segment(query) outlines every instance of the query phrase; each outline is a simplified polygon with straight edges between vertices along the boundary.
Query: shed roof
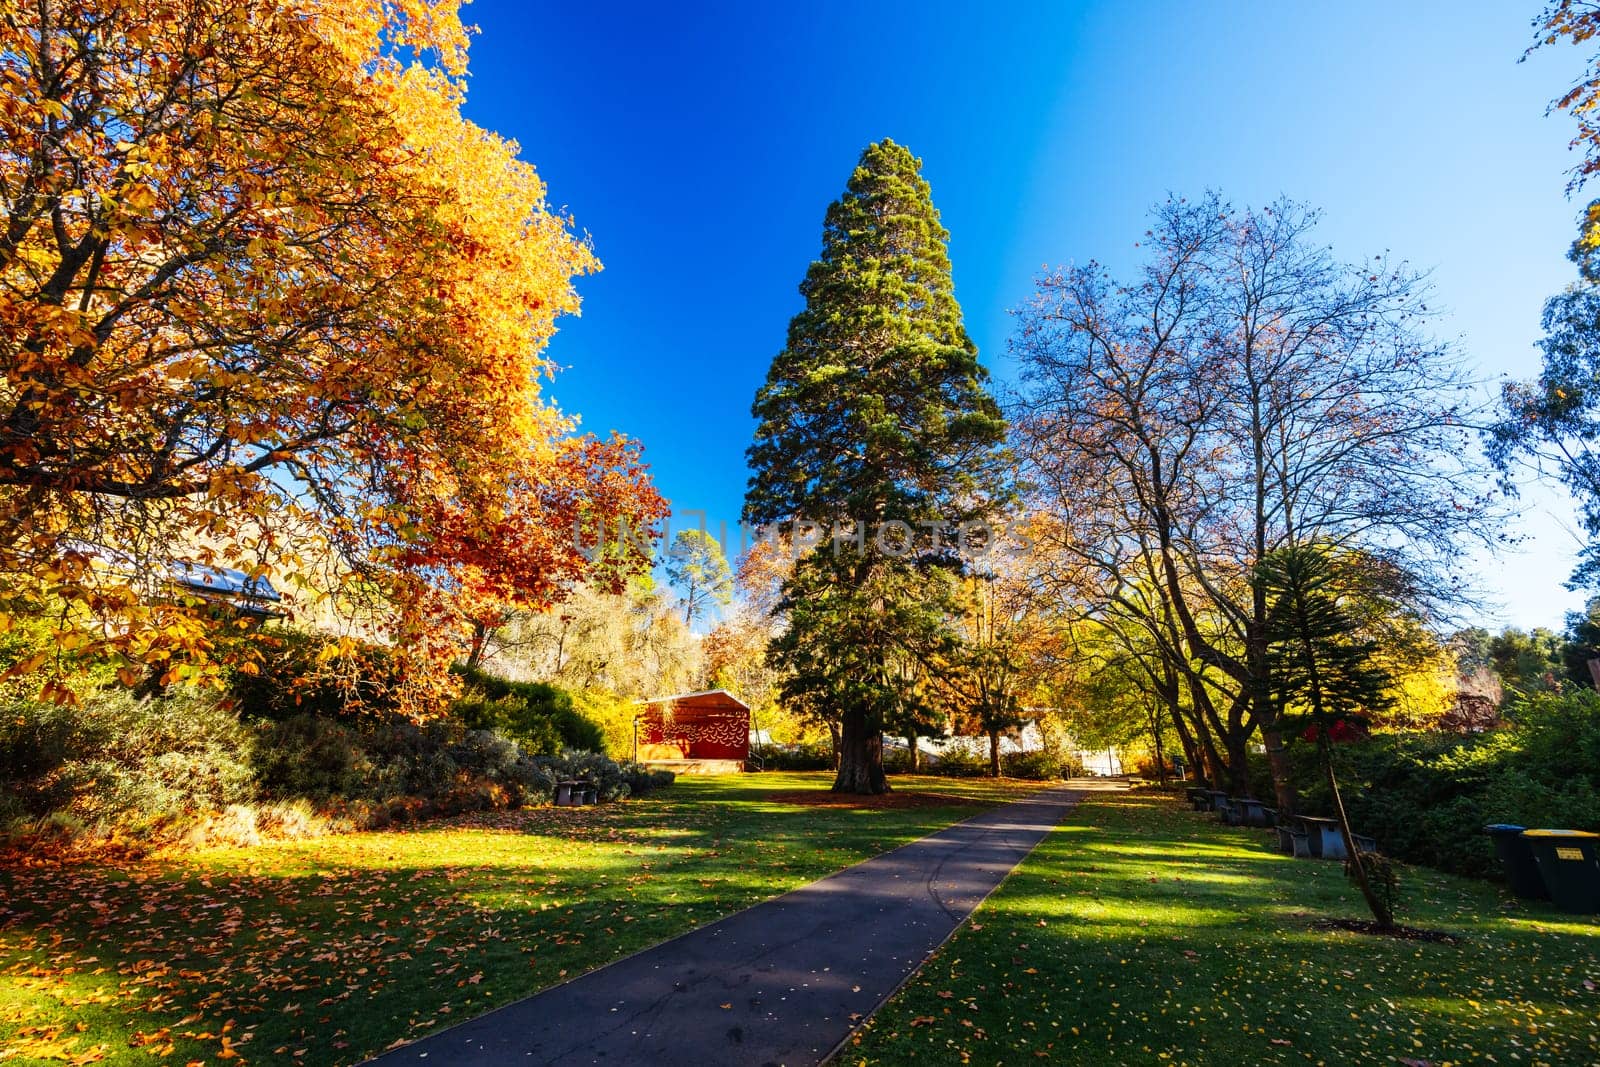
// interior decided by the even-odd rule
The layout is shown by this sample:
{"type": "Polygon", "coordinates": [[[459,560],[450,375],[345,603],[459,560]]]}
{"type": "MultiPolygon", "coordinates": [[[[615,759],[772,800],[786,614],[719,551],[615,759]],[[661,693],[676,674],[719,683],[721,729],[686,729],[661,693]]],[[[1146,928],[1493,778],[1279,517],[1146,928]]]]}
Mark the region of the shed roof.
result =
{"type": "Polygon", "coordinates": [[[728,691],[720,688],[701,691],[682,693],[648,699],[637,703],[647,706],[674,703],[699,698],[713,696],[723,696],[749,711],[749,706],[728,691]]]}

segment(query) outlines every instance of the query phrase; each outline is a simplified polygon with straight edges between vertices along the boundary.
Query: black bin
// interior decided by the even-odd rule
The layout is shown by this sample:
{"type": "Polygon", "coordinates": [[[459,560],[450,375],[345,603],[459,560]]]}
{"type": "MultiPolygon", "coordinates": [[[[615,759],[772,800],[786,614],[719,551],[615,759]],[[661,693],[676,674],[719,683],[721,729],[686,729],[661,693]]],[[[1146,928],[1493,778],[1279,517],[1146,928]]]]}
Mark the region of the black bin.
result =
{"type": "Polygon", "coordinates": [[[1512,891],[1517,897],[1527,899],[1548,899],[1550,894],[1540,873],[1530,841],[1522,836],[1526,827],[1509,824],[1493,824],[1485,827],[1485,832],[1491,836],[1497,854],[1502,863],[1506,879],[1512,891]]]}
{"type": "Polygon", "coordinates": [[[1555,905],[1563,911],[1578,914],[1600,914],[1600,846],[1600,834],[1571,830],[1529,829],[1520,836],[1530,845],[1543,880],[1555,905]]]}

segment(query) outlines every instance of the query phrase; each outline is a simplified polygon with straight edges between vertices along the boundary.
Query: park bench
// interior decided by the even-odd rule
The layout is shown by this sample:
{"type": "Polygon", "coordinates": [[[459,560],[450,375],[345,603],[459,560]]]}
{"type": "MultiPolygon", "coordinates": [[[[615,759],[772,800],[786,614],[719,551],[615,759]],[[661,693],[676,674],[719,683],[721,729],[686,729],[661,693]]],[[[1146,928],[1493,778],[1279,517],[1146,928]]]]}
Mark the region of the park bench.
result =
{"type": "Polygon", "coordinates": [[[1276,822],[1276,809],[1266,807],[1262,802],[1253,798],[1226,797],[1218,809],[1218,819],[1229,825],[1265,828],[1272,828],[1276,822]]]}
{"type": "Polygon", "coordinates": [[[1191,788],[1186,791],[1191,807],[1196,811],[1205,811],[1211,809],[1211,799],[1208,790],[1201,788],[1191,788]]]}
{"type": "Polygon", "coordinates": [[[1265,806],[1261,801],[1251,798],[1233,799],[1238,825],[1265,828],[1270,828],[1276,825],[1277,810],[1265,806]]]}
{"type": "MultiPolygon", "coordinates": [[[[1296,815],[1279,826],[1279,849],[1298,858],[1347,859],[1347,853],[1337,820],[1318,817],[1296,815]]],[[[1352,839],[1357,849],[1364,854],[1378,853],[1377,840],[1371,836],[1352,832],[1352,839]]]]}
{"type": "Polygon", "coordinates": [[[555,797],[555,806],[579,806],[596,804],[598,799],[598,790],[595,783],[587,779],[570,779],[557,782],[555,797]]]}

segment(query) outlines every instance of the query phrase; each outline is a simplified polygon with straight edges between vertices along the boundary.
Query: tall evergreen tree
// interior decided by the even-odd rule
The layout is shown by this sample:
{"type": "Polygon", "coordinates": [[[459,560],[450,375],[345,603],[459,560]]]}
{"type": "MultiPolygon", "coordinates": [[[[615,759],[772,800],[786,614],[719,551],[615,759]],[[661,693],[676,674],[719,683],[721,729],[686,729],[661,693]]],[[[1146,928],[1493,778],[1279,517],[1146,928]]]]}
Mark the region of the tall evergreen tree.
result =
{"type": "Polygon", "coordinates": [[[881,735],[884,717],[896,706],[885,680],[896,645],[924,641],[926,611],[898,611],[919,595],[913,573],[950,562],[948,554],[925,538],[911,552],[875,552],[875,539],[902,546],[902,531],[953,527],[989,512],[1003,485],[998,453],[1005,426],[955,299],[945,231],[917,160],[906,148],[888,139],[866,147],[843,195],[825,215],[822,251],[799,288],[807,304],[791,321],[787,339],[752,407],[759,424],[748,458],[753,470],[743,516],[756,525],[809,520],[852,539],[841,553],[835,540],[824,541],[798,569],[788,591],[791,605],[804,584],[810,605],[791,614],[788,650],[805,650],[806,700],[830,702],[841,723],[840,764],[835,790],[882,793],[881,735]],[[824,657],[819,648],[870,631],[888,645],[824,657]],[[889,623],[918,619],[901,641],[889,623]]]}

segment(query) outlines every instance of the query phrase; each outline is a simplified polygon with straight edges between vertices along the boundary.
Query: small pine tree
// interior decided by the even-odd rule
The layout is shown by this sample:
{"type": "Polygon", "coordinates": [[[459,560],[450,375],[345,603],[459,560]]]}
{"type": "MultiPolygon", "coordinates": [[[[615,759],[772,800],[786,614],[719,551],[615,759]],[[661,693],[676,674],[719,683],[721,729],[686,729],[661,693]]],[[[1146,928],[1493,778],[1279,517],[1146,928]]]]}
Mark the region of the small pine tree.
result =
{"type": "Polygon", "coordinates": [[[1346,604],[1348,593],[1327,551],[1316,544],[1284,547],[1262,557],[1255,570],[1255,580],[1269,602],[1266,631],[1271,697],[1283,722],[1308,724],[1315,732],[1319,758],[1346,849],[1351,877],[1360,889],[1380,929],[1394,929],[1391,886],[1375,887],[1353,836],[1333,766],[1331,731],[1339,724],[1387,709],[1392,678],[1374,662],[1378,643],[1361,635],[1359,623],[1346,604]]]}

